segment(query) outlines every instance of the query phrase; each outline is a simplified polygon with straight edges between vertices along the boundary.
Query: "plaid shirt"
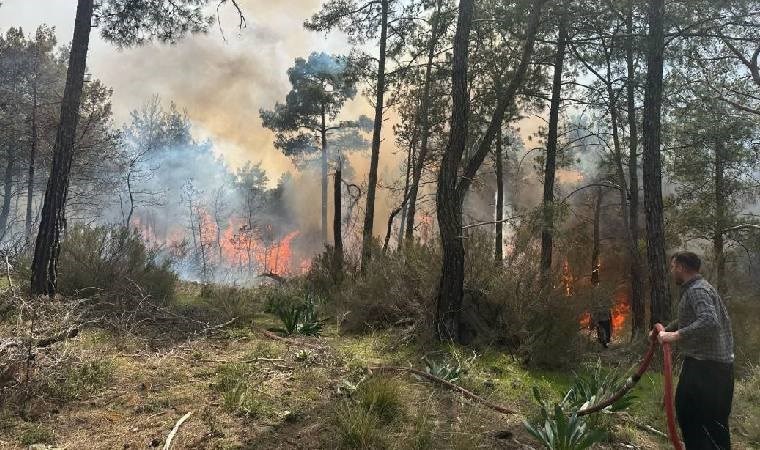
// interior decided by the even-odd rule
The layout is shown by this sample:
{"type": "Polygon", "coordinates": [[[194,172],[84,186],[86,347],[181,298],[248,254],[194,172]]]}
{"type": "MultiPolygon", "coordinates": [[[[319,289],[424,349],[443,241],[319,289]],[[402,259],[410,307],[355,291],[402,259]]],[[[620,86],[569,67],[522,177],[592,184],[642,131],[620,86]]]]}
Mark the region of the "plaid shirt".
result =
{"type": "Polygon", "coordinates": [[[677,320],[667,326],[667,331],[678,331],[680,336],[678,343],[679,350],[682,355],[701,360],[708,360],[729,363],[734,361],[734,344],[731,323],[726,307],[716,289],[699,275],[682,285],[677,320]]]}

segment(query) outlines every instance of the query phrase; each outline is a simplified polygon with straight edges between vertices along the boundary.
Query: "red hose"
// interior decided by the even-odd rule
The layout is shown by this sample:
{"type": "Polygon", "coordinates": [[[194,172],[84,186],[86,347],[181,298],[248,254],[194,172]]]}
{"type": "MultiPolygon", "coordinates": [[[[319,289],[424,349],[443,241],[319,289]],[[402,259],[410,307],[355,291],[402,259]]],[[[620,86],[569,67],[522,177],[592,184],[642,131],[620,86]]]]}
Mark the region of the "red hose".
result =
{"type": "MultiPolygon", "coordinates": [[[[662,343],[663,357],[664,386],[663,401],[666,411],[668,430],[668,435],[675,450],[683,450],[683,446],[677,432],[676,424],[673,401],[672,361],[670,347],[670,343],[662,343]]],[[[656,324],[653,331],[654,336],[665,329],[661,324],[656,324]]]]}

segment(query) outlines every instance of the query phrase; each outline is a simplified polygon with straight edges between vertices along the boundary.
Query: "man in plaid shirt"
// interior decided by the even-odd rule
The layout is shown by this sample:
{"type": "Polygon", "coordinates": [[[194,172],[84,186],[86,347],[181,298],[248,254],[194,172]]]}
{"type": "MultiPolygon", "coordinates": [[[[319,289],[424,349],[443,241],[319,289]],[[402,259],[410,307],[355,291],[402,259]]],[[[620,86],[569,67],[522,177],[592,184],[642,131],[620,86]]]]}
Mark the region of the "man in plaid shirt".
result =
{"type": "Polygon", "coordinates": [[[680,299],[677,319],[658,335],[659,342],[677,342],[680,353],[685,357],[676,393],[675,403],[679,424],[687,450],[704,449],[730,449],[730,436],[728,423],[734,391],[734,376],[733,372],[734,346],[731,324],[726,308],[716,289],[699,275],[701,263],[700,258],[692,252],[679,252],[672,256],[670,271],[675,281],[680,287],[680,299]]]}

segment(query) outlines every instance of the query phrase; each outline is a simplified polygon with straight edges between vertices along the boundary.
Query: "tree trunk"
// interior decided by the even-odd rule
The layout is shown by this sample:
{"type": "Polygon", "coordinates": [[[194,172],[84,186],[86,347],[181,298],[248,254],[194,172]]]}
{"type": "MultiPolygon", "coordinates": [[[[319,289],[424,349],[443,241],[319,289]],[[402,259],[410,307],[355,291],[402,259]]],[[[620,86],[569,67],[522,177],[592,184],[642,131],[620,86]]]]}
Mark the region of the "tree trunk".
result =
{"type": "Polygon", "coordinates": [[[401,207],[401,217],[398,234],[398,243],[397,248],[401,248],[404,240],[406,223],[409,204],[409,200],[412,174],[413,173],[417,151],[417,147],[419,132],[419,124],[417,123],[414,128],[407,157],[405,179],[405,183],[403,193],[403,199],[401,207]]]}
{"type": "Polygon", "coordinates": [[[381,131],[383,116],[385,85],[386,46],[387,40],[389,0],[381,0],[381,32],[379,46],[379,58],[376,88],[375,113],[370,165],[368,178],[367,197],[362,240],[361,271],[364,272],[371,256],[373,236],[374,213],[381,139],[381,131]]]}
{"type": "Polygon", "coordinates": [[[499,89],[496,107],[488,127],[475,152],[466,162],[460,176],[459,170],[466,145],[469,108],[469,101],[467,77],[469,35],[472,23],[473,0],[462,0],[459,5],[459,15],[454,42],[452,73],[452,112],[448,145],[443,155],[438,177],[438,188],[436,196],[437,215],[443,252],[442,272],[439,286],[435,324],[438,338],[460,341],[462,337],[460,323],[463,295],[464,273],[464,248],[462,240],[462,213],[464,199],[470,186],[485,158],[492,149],[493,140],[502,125],[507,108],[513,105],[518,90],[524,80],[532,55],[541,12],[546,0],[540,0],[535,3],[529,19],[520,61],[507,87],[503,90],[499,89]]]}
{"type": "Polygon", "coordinates": [[[413,167],[412,178],[408,199],[406,228],[405,233],[405,237],[410,243],[413,239],[417,200],[419,189],[419,185],[428,151],[428,145],[430,130],[429,117],[431,98],[432,76],[432,71],[436,46],[442,26],[441,10],[442,4],[441,0],[436,1],[436,11],[431,20],[431,36],[428,42],[423,91],[420,114],[420,134],[421,134],[419,151],[413,167]]]}
{"type": "Polygon", "coordinates": [[[629,135],[629,153],[628,157],[629,187],[628,191],[629,199],[629,220],[630,240],[633,245],[631,254],[630,271],[632,320],[632,338],[644,332],[646,321],[644,283],[642,274],[641,255],[638,244],[640,236],[639,231],[639,194],[638,171],[638,128],[636,116],[635,93],[635,79],[636,75],[634,63],[633,12],[633,0],[629,0],[626,21],[626,31],[628,36],[626,42],[627,81],[626,86],[629,135]]]}
{"type": "Polygon", "coordinates": [[[326,134],[326,106],[323,102],[321,106],[321,127],[320,129],[321,145],[321,222],[322,240],[323,246],[328,244],[327,218],[328,214],[328,156],[326,134]]]}
{"type": "Polygon", "coordinates": [[[8,219],[10,215],[11,200],[13,193],[13,174],[15,167],[15,156],[11,145],[8,143],[7,152],[7,158],[4,176],[3,191],[3,200],[2,209],[0,209],[0,240],[5,237],[8,230],[8,219]]]}
{"type": "Polygon", "coordinates": [[[503,168],[503,143],[502,130],[500,127],[496,137],[496,153],[495,157],[496,173],[496,183],[497,187],[496,191],[495,222],[495,231],[494,254],[495,262],[499,264],[503,263],[503,227],[504,191],[503,168]]]}
{"type": "Polygon", "coordinates": [[[35,76],[33,88],[33,95],[32,102],[30,148],[27,187],[26,218],[25,216],[25,235],[27,244],[31,241],[32,231],[33,198],[35,171],[35,163],[38,137],[37,124],[37,80],[35,76]]]}
{"type": "Polygon", "coordinates": [[[334,258],[333,275],[336,283],[340,283],[342,278],[344,254],[343,253],[342,230],[342,158],[338,158],[337,166],[335,174],[334,185],[334,208],[333,229],[334,251],[334,258]]]}
{"type": "Polygon", "coordinates": [[[135,161],[132,161],[128,170],[126,181],[128,191],[129,201],[129,211],[124,224],[125,227],[130,228],[131,222],[133,215],[135,207],[135,203],[134,194],[132,187],[132,182],[131,178],[134,168],[135,161]]]}
{"type": "Polygon", "coordinates": [[[643,174],[647,237],[647,259],[649,268],[651,312],[651,324],[668,321],[671,315],[669,285],[666,279],[666,257],[663,209],[661,162],[661,112],[663,85],[664,45],[664,0],[649,0],[648,16],[649,26],[647,49],[647,78],[645,92],[643,128],[643,174]]]}
{"type": "Polygon", "coordinates": [[[600,281],[600,228],[601,210],[604,192],[601,187],[597,187],[596,192],[596,197],[594,203],[593,239],[591,266],[591,282],[592,286],[597,286],[600,281]]]}
{"type": "Polygon", "coordinates": [[[555,56],[549,122],[549,126],[546,150],[547,150],[544,177],[543,206],[543,222],[541,238],[541,271],[544,284],[548,287],[550,283],[549,279],[552,262],[553,230],[554,226],[554,189],[556,170],[556,159],[558,143],[559,113],[561,101],[562,75],[567,37],[566,20],[564,16],[560,18],[557,49],[555,56]]]}
{"type": "Polygon", "coordinates": [[[438,339],[460,341],[460,321],[463,296],[464,264],[464,248],[462,240],[462,204],[457,195],[457,177],[467,138],[469,99],[467,80],[469,42],[474,6],[474,0],[460,0],[456,33],[454,38],[452,76],[452,112],[448,145],[443,155],[438,177],[438,186],[436,198],[437,214],[443,252],[442,271],[438,293],[435,321],[435,329],[438,339]]]}
{"type": "Polygon", "coordinates": [[[725,272],[725,257],[724,246],[725,244],[724,231],[726,227],[726,203],[727,201],[725,189],[725,146],[723,142],[717,141],[715,150],[714,173],[715,218],[713,242],[713,252],[715,263],[715,285],[722,295],[726,295],[725,272]]]}
{"type": "Polygon", "coordinates": [[[66,225],[65,212],[65,205],[68,192],[69,177],[75,142],[75,135],[78,122],[82,94],[93,11],[93,0],[78,0],[73,39],[71,45],[66,83],[62,101],[60,118],[54,146],[52,167],[46,190],[32,265],[31,292],[35,295],[47,294],[53,296],[56,292],[57,262],[60,249],[60,236],[66,225]]]}

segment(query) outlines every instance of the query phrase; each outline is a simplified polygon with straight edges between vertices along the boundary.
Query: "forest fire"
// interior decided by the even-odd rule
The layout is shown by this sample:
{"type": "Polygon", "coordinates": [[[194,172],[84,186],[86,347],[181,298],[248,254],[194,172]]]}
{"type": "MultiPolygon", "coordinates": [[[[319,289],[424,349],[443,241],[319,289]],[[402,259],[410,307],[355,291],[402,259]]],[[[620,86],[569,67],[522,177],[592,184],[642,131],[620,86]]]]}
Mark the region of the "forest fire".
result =
{"type": "Polygon", "coordinates": [[[309,270],[311,263],[310,258],[297,258],[294,253],[293,244],[300,234],[299,230],[291,231],[283,235],[270,224],[260,227],[252,227],[243,219],[229,219],[226,226],[221,227],[208,211],[202,208],[194,208],[192,218],[189,223],[190,230],[172,227],[163,238],[148,224],[137,217],[133,217],[131,223],[132,228],[137,230],[146,242],[171,248],[184,248],[184,251],[173,251],[175,257],[188,259],[200,267],[200,271],[208,276],[211,272],[234,272],[235,278],[252,279],[262,274],[272,274],[282,276],[304,273],[309,270]]]}

